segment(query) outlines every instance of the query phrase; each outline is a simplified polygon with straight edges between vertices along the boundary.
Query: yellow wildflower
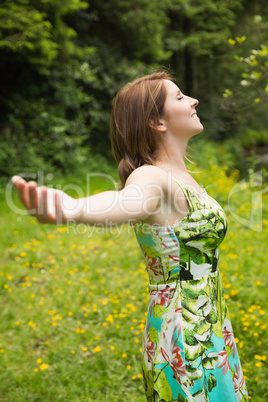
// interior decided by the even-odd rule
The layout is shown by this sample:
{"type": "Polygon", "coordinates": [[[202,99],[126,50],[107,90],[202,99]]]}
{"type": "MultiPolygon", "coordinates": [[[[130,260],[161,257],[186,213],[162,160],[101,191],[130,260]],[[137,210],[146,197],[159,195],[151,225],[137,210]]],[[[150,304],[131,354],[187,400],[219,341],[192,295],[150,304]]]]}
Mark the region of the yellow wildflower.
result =
{"type": "Polygon", "coordinates": [[[112,315],[110,314],[106,317],[106,321],[111,322],[109,323],[114,323],[114,320],[112,315]]]}
{"type": "Polygon", "coordinates": [[[40,370],[44,371],[45,370],[49,368],[49,365],[44,363],[40,365],[40,370]]]}
{"type": "Polygon", "coordinates": [[[92,351],[93,353],[100,352],[102,350],[100,346],[96,346],[92,351]]]}

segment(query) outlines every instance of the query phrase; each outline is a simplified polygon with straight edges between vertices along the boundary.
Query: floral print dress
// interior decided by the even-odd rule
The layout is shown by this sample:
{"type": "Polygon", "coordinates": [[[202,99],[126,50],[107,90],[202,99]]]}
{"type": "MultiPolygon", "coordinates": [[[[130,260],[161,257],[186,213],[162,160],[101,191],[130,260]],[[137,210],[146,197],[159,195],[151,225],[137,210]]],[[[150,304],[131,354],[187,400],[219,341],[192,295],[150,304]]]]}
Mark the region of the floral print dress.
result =
{"type": "Polygon", "coordinates": [[[147,401],[169,402],[174,401],[199,401],[225,402],[248,401],[248,396],[228,311],[224,296],[221,277],[218,268],[218,247],[224,238],[227,228],[226,217],[220,205],[205,192],[198,194],[179,182],[189,204],[189,212],[177,225],[166,227],[153,226],[140,221],[133,226],[145,260],[149,277],[149,302],[147,319],[143,340],[142,365],[147,401]]]}

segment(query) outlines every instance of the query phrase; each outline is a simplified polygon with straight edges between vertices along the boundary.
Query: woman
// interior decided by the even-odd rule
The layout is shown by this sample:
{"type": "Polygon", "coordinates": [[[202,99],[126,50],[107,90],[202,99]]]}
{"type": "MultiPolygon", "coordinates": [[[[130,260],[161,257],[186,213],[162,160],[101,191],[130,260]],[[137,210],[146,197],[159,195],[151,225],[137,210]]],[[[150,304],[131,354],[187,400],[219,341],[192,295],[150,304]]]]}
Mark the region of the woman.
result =
{"type": "Polygon", "coordinates": [[[147,319],[143,341],[142,363],[147,401],[247,401],[248,397],[228,312],[223,294],[221,278],[218,269],[218,247],[225,235],[227,228],[226,218],[219,204],[206,193],[187,171],[184,160],[188,139],[202,131],[203,127],[196,113],[197,100],[183,94],[166,72],[159,72],[138,79],[127,85],[118,93],[114,101],[111,118],[111,141],[122,185],[120,191],[110,191],[75,200],[62,192],[44,187],[39,188],[35,182],[27,183],[16,175],[13,179],[21,200],[31,215],[35,215],[40,223],[66,223],[70,219],[89,224],[113,224],[132,223],[147,266],[150,293],[147,319]]]}

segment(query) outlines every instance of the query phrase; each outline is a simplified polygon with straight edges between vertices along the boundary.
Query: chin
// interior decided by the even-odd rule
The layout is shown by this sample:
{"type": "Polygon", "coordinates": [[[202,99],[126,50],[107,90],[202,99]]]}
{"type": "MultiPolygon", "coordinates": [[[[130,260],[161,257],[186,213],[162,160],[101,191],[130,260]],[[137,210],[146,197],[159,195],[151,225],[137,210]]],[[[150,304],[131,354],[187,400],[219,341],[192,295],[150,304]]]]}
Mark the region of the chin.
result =
{"type": "Polygon", "coordinates": [[[197,130],[193,132],[191,137],[193,137],[197,135],[202,132],[204,128],[202,124],[200,122],[200,126],[198,130],[197,128],[197,130]]]}
{"type": "Polygon", "coordinates": [[[197,134],[202,132],[204,129],[203,125],[200,123],[200,128],[198,132],[197,133],[197,134]]]}

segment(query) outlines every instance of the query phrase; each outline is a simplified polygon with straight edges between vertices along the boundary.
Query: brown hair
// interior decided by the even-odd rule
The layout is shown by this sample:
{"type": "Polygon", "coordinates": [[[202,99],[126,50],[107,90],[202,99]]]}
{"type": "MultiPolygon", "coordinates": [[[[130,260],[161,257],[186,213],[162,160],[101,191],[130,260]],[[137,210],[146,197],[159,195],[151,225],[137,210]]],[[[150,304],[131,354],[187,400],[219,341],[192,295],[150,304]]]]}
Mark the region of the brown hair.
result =
{"type": "Polygon", "coordinates": [[[160,136],[154,125],[156,126],[158,118],[164,115],[164,105],[166,98],[166,92],[163,80],[170,80],[171,76],[167,73],[163,71],[142,77],[131,82],[126,85],[119,91],[114,100],[112,109],[110,125],[110,135],[113,152],[118,165],[118,172],[121,182],[123,188],[128,177],[136,168],[145,164],[153,165],[157,146],[159,142],[160,136]]]}

